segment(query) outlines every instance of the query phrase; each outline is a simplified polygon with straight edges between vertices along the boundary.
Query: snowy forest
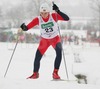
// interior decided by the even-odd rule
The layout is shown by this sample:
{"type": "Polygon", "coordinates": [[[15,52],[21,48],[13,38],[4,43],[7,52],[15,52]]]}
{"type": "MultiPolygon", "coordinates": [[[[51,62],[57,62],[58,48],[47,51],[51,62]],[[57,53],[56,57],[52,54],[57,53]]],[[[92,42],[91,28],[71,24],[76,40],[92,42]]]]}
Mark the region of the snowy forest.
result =
{"type": "MultiPolygon", "coordinates": [[[[29,1],[25,0],[22,0],[21,3],[16,4],[8,3],[7,5],[7,2],[2,4],[1,2],[0,7],[0,28],[10,28],[14,27],[12,28],[20,27],[20,25],[24,22],[28,23],[30,21],[36,16],[39,15],[39,11],[40,3],[44,1],[48,1],[46,0],[27,0],[29,1]]],[[[71,9],[68,4],[69,3],[67,3],[63,5],[63,1],[59,1],[62,2],[61,5],[55,0],[55,1],[61,9],[62,10],[69,15],[71,19],[67,24],[63,22],[64,23],[60,23],[61,27],[61,28],[66,29],[66,28],[69,29],[96,29],[96,30],[100,28],[99,26],[100,22],[100,6],[99,2],[100,2],[99,0],[88,0],[87,3],[89,10],[91,10],[91,14],[90,14],[91,16],[87,15],[89,14],[87,12],[86,15],[84,15],[83,14],[85,14],[86,8],[82,9],[82,12],[81,11],[81,9],[78,10],[81,12],[83,16],[78,16],[79,13],[77,10],[77,8],[79,8],[79,7],[76,6],[76,10],[75,7],[71,2],[72,6],[71,9]],[[76,13],[78,13],[75,17],[74,14],[76,13]],[[67,7],[68,9],[66,10],[65,8],[67,7]],[[74,12],[71,12],[72,11],[74,12]]],[[[50,6],[52,6],[51,1],[49,3],[50,6]]],[[[82,8],[84,7],[80,7],[82,8]]]]}
{"type": "Polygon", "coordinates": [[[23,2],[16,5],[11,4],[7,5],[7,8],[4,8],[2,4],[0,7],[0,24],[1,22],[0,27],[10,28],[13,27],[18,27],[23,23],[21,22],[25,22],[25,20],[28,20],[34,18],[34,16],[38,15],[39,13],[39,0],[29,0],[27,1],[23,1],[23,2]]]}

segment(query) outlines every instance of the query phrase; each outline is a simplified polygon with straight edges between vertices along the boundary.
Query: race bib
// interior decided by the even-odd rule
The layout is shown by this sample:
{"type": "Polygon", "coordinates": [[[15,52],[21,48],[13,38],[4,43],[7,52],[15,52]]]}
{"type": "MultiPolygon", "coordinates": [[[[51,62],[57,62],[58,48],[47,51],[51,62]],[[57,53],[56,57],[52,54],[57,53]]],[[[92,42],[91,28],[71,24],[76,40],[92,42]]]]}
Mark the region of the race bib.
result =
{"type": "Polygon", "coordinates": [[[48,39],[54,38],[54,37],[58,35],[58,29],[57,31],[58,27],[57,29],[57,24],[53,19],[51,15],[48,21],[49,22],[44,22],[42,18],[40,16],[39,21],[39,26],[41,30],[40,29],[41,35],[41,37],[48,39]]]}

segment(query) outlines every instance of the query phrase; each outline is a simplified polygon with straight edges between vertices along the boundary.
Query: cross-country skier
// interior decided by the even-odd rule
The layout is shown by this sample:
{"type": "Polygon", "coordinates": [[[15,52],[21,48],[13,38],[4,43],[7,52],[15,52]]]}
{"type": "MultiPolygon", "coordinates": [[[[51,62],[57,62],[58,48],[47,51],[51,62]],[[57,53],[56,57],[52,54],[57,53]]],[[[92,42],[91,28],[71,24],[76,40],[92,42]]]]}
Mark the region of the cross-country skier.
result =
{"type": "Polygon", "coordinates": [[[35,57],[34,64],[33,74],[29,77],[27,78],[31,79],[35,79],[39,78],[39,71],[40,65],[40,61],[43,55],[46,51],[49,46],[51,45],[54,49],[56,53],[56,56],[54,64],[54,69],[52,75],[54,80],[55,79],[60,79],[60,75],[59,77],[58,72],[61,62],[62,56],[62,50],[61,41],[60,37],[58,33],[59,33],[57,23],[58,20],[67,21],[69,20],[69,17],[58,9],[60,8],[55,4],[53,4],[52,9],[56,11],[52,13],[50,13],[50,9],[48,4],[47,3],[43,3],[42,5],[41,3],[40,10],[40,16],[38,16],[31,21],[28,25],[24,25],[26,24],[24,23],[20,26],[23,31],[26,31],[37,25],[40,27],[41,38],[40,41],[39,45],[37,49],[35,57]]]}

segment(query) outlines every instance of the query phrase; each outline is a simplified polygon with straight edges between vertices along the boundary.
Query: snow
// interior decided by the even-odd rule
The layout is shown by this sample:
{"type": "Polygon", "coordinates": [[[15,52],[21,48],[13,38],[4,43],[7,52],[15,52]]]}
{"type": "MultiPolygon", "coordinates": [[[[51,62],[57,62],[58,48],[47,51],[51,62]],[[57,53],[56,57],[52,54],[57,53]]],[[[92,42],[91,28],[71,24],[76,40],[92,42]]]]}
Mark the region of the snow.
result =
{"type": "MultiPolygon", "coordinates": [[[[53,68],[54,64],[55,52],[51,46],[50,47],[47,51],[43,57],[41,61],[41,67],[39,72],[40,76],[39,78],[34,80],[26,79],[26,78],[32,74],[33,67],[33,63],[36,50],[38,46],[38,44],[32,44],[18,43],[16,50],[13,57],[6,76],[4,79],[4,75],[8,64],[15,45],[15,43],[0,43],[0,82],[0,89],[39,89],[78,89],[100,89],[100,72],[99,70],[100,66],[99,62],[100,56],[100,47],[96,44],[88,43],[84,43],[84,45],[79,45],[70,44],[72,45],[67,44],[63,44],[64,51],[65,53],[65,57],[67,65],[69,80],[71,81],[50,81],[52,80],[52,76],[53,68]],[[87,80],[88,84],[78,84],[75,80],[77,79],[73,76],[77,74],[83,74],[87,76],[87,80]],[[76,63],[75,64],[74,59],[80,58],[81,59],[81,63],[76,63]]],[[[64,61],[62,60],[61,66],[60,69],[59,74],[63,80],[64,79],[67,80],[67,77],[65,71],[64,61]]]]}

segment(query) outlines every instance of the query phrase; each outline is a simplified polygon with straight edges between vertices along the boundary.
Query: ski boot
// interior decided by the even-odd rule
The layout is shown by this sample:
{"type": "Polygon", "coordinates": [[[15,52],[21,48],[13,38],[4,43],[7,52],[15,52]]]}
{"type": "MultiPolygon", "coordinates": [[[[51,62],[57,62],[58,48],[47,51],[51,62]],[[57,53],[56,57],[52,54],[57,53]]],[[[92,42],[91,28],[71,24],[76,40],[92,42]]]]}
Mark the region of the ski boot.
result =
{"type": "Polygon", "coordinates": [[[53,74],[53,79],[60,79],[60,76],[58,74],[58,69],[54,69],[53,74]]]}
{"type": "Polygon", "coordinates": [[[35,79],[39,78],[39,73],[38,72],[34,72],[31,76],[26,79],[35,79]]]}

